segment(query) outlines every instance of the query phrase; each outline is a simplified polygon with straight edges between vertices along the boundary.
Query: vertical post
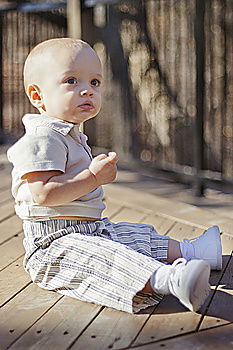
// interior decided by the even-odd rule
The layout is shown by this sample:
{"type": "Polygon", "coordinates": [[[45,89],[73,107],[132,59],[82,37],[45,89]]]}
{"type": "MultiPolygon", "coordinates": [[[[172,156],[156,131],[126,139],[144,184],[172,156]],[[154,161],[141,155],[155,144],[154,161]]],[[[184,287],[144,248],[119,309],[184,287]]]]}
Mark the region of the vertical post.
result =
{"type": "Polygon", "coordinates": [[[81,0],[67,0],[67,18],[68,32],[68,36],[77,39],[81,39],[82,35],[81,24],[81,0]]]}
{"type": "MultiPolygon", "coordinates": [[[[81,0],[67,0],[67,20],[68,32],[68,36],[75,39],[81,39],[82,37],[82,32],[81,13],[81,0]]],[[[83,133],[84,129],[84,125],[82,123],[80,126],[80,129],[83,133]]]]}
{"type": "Polygon", "coordinates": [[[201,0],[196,0],[195,20],[194,31],[195,40],[196,48],[196,108],[195,135],[195,165],[194,163],[196,172],[193,187],[195,196],[202,196],[204,193],[204,186],[203,181],[201,178],[201,173],[203,169],[204,165],[204,113],[205,91],[204,71],[205,63],[205,1],[201,0]]]}
{"type": "Polygon", "coordinates": [[[0,144],[3,144],[4,140],[3,123],[3,42],[2,44],[3,38],[3,19],[1,11],[0,13],[0,144]]]}

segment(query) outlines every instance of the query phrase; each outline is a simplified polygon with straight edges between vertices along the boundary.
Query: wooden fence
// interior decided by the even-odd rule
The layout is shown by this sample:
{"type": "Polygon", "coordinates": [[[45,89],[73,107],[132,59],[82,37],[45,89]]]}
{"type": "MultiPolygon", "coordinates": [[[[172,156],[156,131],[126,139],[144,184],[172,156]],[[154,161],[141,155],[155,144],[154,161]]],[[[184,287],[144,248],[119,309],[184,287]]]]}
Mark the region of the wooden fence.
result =
{"type": "Polygon", "coordinates": [[[0,91],[1,107],[1,126],[5,134],[10,134],[19,137],[23,132],[23,127],[21,121],[23,114],[30,112],[35,112],[35,110],[30,104],[24,92],[23,79],[22,75],[24,62],[26,57],[30,51],[35,45],[44,40],[55,37],[63,37],[67,35],[67,27],[66,12],[63,6],[46,11],[40,10],[40,7],[35,7],[23,6],[24,2],[20,1],[18,5],[12,5],[0,7],[0,43],[1,59],[0,63],[1,77],[1,87],[0,91]]]}
{"type": "MultiPolygon", "coordinates": [[[[233,71],[232,46],[232,0],[122,0],[109,5],[99,3],[93,7],[84,6],[90,1],[82,1],[82,37],[95,47],[103,63],[105,78],[102,111],[98,117],[85,123],[85,130],[90,136],[90,142],[97,152],[101,150],[114,150],[118,152],[122,160],[139,162],[144,165],[194,176],[201,192],[201,179],[209,178],[233,182],[233,133],[232,100],[233,71]]],[[[45,12],[22,12],[13,10],[1,13],[2,90],[1,97],[3,108],[2,127],[5,133],[18,134],[22,132],[21,118],[24,113],[32,110],[23,92],[22,77],[22,69],[24,60],[31,47],[45,39],[67,35],[65,7],[45,12]]]]}
{"type": "Polygon", "coordinates": [[[122,157],[137,160],[144,164],[196,176],[198,178],[211,178],[233,181],[233,133],[232,100],[233,75],[232,42],[233,4],[232,0],[136,0],[134,1],[121,1],[117,4],[109,6],[100,5],[91,10],[84,12],[83,37],[91,42],[99,53],[104,63],[106,78],[104,105],[102,114],[87,124],[86,128],[91,135],[91,143],[99,147],[105,147],[118,151],[122,157]],[[89,27],[92,19],[93,26],[89,27]]]}

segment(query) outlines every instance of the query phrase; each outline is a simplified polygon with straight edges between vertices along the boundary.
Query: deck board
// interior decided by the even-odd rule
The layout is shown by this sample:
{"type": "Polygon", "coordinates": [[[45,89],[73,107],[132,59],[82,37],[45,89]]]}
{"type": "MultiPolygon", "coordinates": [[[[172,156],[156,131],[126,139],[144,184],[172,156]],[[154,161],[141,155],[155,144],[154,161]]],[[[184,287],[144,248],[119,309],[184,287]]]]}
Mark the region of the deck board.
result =
{"type": "Polygon", "coordinates": [[[13,215],[13,216],[7,219],[6,219],[0,223],[0,233],[1,231],[0,238],[0,245],[22,232],[22,221],[15,215],[13,215]]]}
{"type": "Polygon", "coordinates": [[[1,192],[7,189],[10,189],[11,187],[11,179],[10,175],[11,171],[12,168],[10,164],[5,165],[5,163],[2,167],[0,163],[1,180],[0,185],[0,190],[1,192]]]}
{"type": "MultiPolygon", "coordinates": [[[[225,259],[222,273],[216,273],[216,275],[221,275],[220,279],[215,280],[216,285],[216,289],[213,296],[213,299],[210,304],[202,322],[200,328],[202,330],[206,328],[210,328],[216,326],[229,323],[229,322],[233,322],[233,256],[228,256],[230,257],[225,259]]],[[[214,284],[213,278],[211,280],[212,287],[214,284]]],[[[215,278],[218,277],[220,276],[215,276],[215,278]]]]}
{"type": "Polygon", "coordinates": [[[91,322],[94,318],[95,319],[101,310],[101,307],[90,303],[83,302],[66,297],[62,297],[56,304],[45,313],[43,317],[33,324],[31,328],[16,341],[10,348],[11,349],[23,350],[28,349],[44,349],[49,350],[66,349],[74,342],[91,322]]]}
{"type": "Polygon", "coordinates": [[[12,200],[8,202],[4,202],[1,206],[0,217],[0,222],[1,222],[6,219],[13,216],[15,213],[13,200],[12,200]]]}
{"type": "Polygon", "coordinates": [[[4,166],[1,170],[3,180],[0,185],[0,328],[0,350],[8,349],[12,350],[27,349],[66,350],[131,349],[135,347],[142,350],[159,349],[163,347],[171,349],[198,349],[201,343],[205,349],[217,348],[218,344],[224,344],[224,349],[232,349],[233,340],[232,335],[233,312],[231,308],[233,297],[233,260],[232,256],[233,242],[233,235],[231,229],[231,219],[228,212],[228,217],[222,216],[205,209],[195,207],[191,205],[169,200],[127,188],[117,184],[106,186],[105,202],[107,207],[103,214],[115,222],[120,221],[142,222],[153,225],[159,233],[178,240],[195,237],[203,232],[215,218],[217,222],[221,223],[224,264],[222,272],[211,272],[211,279],[212,293],[197,314],[190,312],[184,307],[172,296],[166,296],[157,307],[147,309],[136,315],[133,315],[66,297],[59,294],[43,290],[31,282],[22,265],[24,250],[22,242],[23,238],[21,222],[14,213],[13,201],[10,195],[10,166],[4,166]]]}
{"type": "Polygon", "coordinates": [[[50,292],[43,290],[34,284],[29,284],[29,286],[24,289],[0,309],[0,332],[2,332],[1,341],[1,347],[5,349],[8,347],[15,341],[29,328],[40,318],[42,317],[44,313],[56,303],[62,296],[57,293],[50,292]]]}
{"type": "Polygon", "coordinates": [[[172,350],[188,350],[186,349],[198,350],[202,349],[206,350],[221,349],[228,350],[232,350],[233,335],[233,324],[229,324],[222,327],[217,327],[200,332],[190,334],[173,339],[165,340],[155,343],[147,344],[136,349],[141,350],[161,350],[161,348],[172,350]]]}
{"type": "Polygon", "coordinates": [[[147,314],[140,314],[134,315],[122,312],[117,311],[109,308],[105,308],[100,314],[85,331],[77,341],[74,345],[72,349],[75,350],[83,349],[88,350],[116,349],[129,347],[148,318],[150,316],[147,314]]]}
{"type": "Polygon", "coordinates": [[[14,236],[8,241],[4,243],[0,246],[0,271],[10,264],[15,261],[20,257],[24,255],[24,248],[22,242],[23,236],[22,232],[16,236],[14,236]]]}
{"type": "Polygon", "coordinates": [[[1,191],[0,203],[3,203],[8,201],[12,201],[12,196],[10,188],[7,187],[6,189],[2,190],[1,191]]]}
{"type": "Polygon", "coordinates": [[[17,294],[31,282],[30,276],[24,272],[22,265],[23,259],[21,256],[20,258],[13,262],[0,272],[0,307],[4,306],[3,305],[17,294]]]}
{"type": "Polygon", "coordinates": [[[126,221],[138,223],[142,221],[145,216],[145,214],[140,212],[141,211],[134,210],[130,208],[122,206],[121,210],[120,210],[114,215],[110,218],[115,222],[117,222],[126,221]]]}
{"type": "Polygon", "coordinates": [[[195,330],[200,320],[200,315],[190,312],[177,301],[174,297],[170,296],[166,296],[155,310],[151,316],[148,321],[144,326],[133,345],[140,345],[152,341],[156,341],[164,339],[168,337],[176,336],[178,334],[187,333],[195,330]]]}
{"type": "Polygon", "coordinates": [[[180,222],[176,222],[170,230],[169,229],[168,235],[173,239],[175,239],[181,241],[185,238],[193,238],[198,236],[196,235],[199,235],[203,233],[203,230],[194,226],[186,224],[180,222]]]}

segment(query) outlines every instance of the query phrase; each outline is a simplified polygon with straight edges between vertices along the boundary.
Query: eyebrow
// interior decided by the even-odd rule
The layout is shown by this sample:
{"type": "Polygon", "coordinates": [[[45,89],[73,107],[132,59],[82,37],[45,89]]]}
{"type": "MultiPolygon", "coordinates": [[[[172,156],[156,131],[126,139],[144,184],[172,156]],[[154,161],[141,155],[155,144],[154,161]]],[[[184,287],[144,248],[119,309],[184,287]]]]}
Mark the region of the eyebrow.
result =
{"type": "Polygon", "coordinates": [[[96,74],[92,74],[101,78],[102,78],[104,77],[100,74],[98,73],[94,73],[96,74]]]}
{"type": "MultiPolygon", "coordinates": [[[[73,75],[77,74],[77,72],[70,70],[71,71],[66,71],[62,73],[64,74],[61,74],[61,78],[62,80],[67,77],[69,76],[73,76],[73,75]]],[[[92,73],[90,74],[94,76],[92,77],[97,77],[103,80],[103,75],[99,73],[92,73]]]]}

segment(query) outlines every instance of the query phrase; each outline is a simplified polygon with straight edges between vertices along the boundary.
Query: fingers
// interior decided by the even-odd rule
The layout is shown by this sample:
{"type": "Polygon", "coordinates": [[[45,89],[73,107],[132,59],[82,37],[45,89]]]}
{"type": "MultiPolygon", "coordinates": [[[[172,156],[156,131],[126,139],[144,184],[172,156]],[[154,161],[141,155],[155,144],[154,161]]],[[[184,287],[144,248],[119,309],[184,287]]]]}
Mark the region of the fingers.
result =
{"type": "Polygon", "coordinates": [[[105,154],[101,154],[97,156],[93,159],[95,159],[99,160],[99,161],[107,158],[107,155],[105,154]]]}
{"type": "Polygon", "coordinates": [[[113,163],[116,163],[118,160],[119,159],[116,153],[114,152],[109,152],[108,155],[109,160],[113,163]]]}
{"type": "Polygon", "coordinates": [[[118,161],[118,157],[116,153],[114,152],[109,152],[107,156],[106,154],[101,154],[95,157],[95,159],[100,160],[98,161],[102,161],[105,160],[106,162],[107,164],[107,162],[116,163],[118,161]]]}

